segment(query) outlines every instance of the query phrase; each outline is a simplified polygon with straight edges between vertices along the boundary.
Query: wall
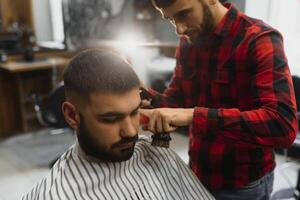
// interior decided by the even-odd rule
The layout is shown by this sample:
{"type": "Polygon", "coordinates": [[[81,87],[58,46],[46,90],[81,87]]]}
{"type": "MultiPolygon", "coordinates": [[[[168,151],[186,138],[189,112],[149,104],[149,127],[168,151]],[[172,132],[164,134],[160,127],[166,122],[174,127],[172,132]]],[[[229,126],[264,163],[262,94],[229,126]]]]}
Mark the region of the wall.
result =
{"type": "Polygon", "coordinates": [[[103,0],[98,0],[97,2],[90,0],[83,1],[77,0],[64,0],[64,6],[65,27],[68,46],[74,48],[85,46],[89,46],[92,40],[93,45],[95,40],[114,40],[127,35],[134,37],[140,36],[144,38],[148,41],[158,40],[162,40],[167,42],[172,41],[178,41],[178,38],[175,33],[169,22],[161,20],[161,17],[159,13],[155,11],[152,14],[152,20],[137,20],[136,11],[133,6],[134,0],[125,0],[122,5],[122,9],[117,13],[112,13],[113,1],[108,2],[103,0]]]}
{"type": "MultiPolygon", "coordinates": [[[[134,0],[111,0],[110,3],[116,4],[117,9],[112,9],[113,15],[110,19],[106,19],[102,16],[105,16],[105,11],[109,10],[111,6],[103,0],[98,0],[97,2],[90,0],[80,1],[82,0],[64,0],[63,2],[65,7],[64,12],[66,23],[66,30],[68,39],[68,43],[71,48],[75,48],[82,45],[84,39],[81,37],[85,36],[89,38],[106,39],[110,40],[119,37],[118,32],[122,33],[131,31],[147,34],[152,34],[150,37],[166,42],[177,42],[178,40],[175,30],[167,20],[161,20],[161,17],[159,13],[155,11],[155,21],[150,24],[145,23],[137,24],[134,19],[135,17],[135,12],[133,6],[132,7],[134,0]],[[119,8],[123,7],[123,11],[120,13],[116,13],[119,8]]],[[[60,3],[61,0],[58,1],[54,0],[33,0],[33,9],[36,31],[37,39],[41,41],[45,41],[54,39],[52,33],[56,28],[51,20],[50,5],[51,2],[60,3]]],[[[243,12],[245,5],[245,0],[229,0],[232,2],[243,12]]]]}
{"type": "Polygon", "coordinates": [[[244,12],[245,10],[245,0],[230,0],[227,2],[230,2],[234,4],[240,11],[244,12]]]}
{"type": "Polygon", "coordinates": [[[246,2],[246,14],[247,14],[253,17],[261,19],[268,23],[277,29],[281,32],[284,38],[284,44],[286,53],[289,63],[290,69],[292,74],[300,76],[300,53],[299,49],[300,45],[300,9],[300,0],[248,0],[246,2]]]}

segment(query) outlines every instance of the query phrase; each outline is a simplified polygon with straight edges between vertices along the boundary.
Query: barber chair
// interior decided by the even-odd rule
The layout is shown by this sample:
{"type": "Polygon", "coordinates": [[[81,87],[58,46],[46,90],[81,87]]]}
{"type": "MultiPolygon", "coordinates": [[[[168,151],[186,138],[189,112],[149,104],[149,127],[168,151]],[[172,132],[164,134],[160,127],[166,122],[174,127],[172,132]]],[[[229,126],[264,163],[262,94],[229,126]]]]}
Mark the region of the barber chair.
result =
{"type": "Polygon", "coordinates": [[[65,100],[64,88],[64,84],[63,83],[59,83],[59,85],[48,95],[44,98],[42,103],[41,98],[41,97],[35,94],[32,95],[34,102],[34,108],[36,112],[37,118],[40,124],[46,127],[49,127],[54,129],[55,131],[52,132],[52,134],[59,133],[61,133],[57,130],[67,128],[68,126],[64,119],[64,117],[62,111],[62,104],[65,100]]]}
{"type": "MultiPolygon", "coordinates": [[[[50,128],[50,134],[53,135],[59,134],[66,133],[70,132],[68,125],[65,120],[62,111],[62,105],[65,99],[64,86],[62,82],[58,84],[58,85],[53,91],[42,100],[40,96],[36,94],[33,94],[32,96],[34,104],[34,108],[36,113],[37,118],[40,124],[45,127],[50,128]]],[[[51,167],[55,163],[57,159],[53,160],[55,161],[50,162],[49,166],[51,167]]]]}

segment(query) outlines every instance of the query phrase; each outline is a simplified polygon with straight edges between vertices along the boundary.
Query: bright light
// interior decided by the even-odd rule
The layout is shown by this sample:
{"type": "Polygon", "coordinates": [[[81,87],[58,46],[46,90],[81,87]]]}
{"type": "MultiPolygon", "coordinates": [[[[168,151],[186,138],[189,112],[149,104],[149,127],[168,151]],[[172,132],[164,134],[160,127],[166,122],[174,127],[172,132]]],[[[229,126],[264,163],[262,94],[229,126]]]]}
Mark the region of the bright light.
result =
{"type": "Polygon", "coordinates": [[[144,38],[140,35],[132,33],[128,34],[126,34],[121,36],[116,40],[115,45],[116,47],[122,51],[126,52],[124,53],[132,52],[138,49],[136,48],[141,45],[141,44],[145,42],[143,39],[144,38]]]}

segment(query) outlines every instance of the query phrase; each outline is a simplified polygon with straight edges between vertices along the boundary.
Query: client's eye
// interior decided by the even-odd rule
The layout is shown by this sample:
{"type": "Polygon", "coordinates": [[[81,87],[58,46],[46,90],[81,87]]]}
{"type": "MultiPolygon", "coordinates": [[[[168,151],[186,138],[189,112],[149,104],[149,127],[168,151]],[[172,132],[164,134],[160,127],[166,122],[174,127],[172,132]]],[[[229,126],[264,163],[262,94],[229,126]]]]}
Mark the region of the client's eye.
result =
{"type": "Polygon", "coordinates": [[[102,117],[100,120],[101,122],[106,123],[114,123],[119,121],[122,120],[122,117],[114,116],[111,116],[107,117],[102,117]]]}

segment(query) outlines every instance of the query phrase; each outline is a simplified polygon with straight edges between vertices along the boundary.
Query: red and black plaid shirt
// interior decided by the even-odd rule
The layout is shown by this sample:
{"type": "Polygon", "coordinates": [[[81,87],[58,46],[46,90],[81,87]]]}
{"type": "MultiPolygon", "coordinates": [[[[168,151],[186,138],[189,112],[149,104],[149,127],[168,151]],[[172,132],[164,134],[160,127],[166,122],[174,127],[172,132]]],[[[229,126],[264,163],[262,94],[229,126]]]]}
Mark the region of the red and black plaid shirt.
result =
{"type": "Polygon", "coordinates": [[[258,179],[274,169],[275,165],[273,148],[285,148],[292,144],[297,132],[297,120],[295,99],[291,76],[284,51],[282,37],[280,33],[261,21],[247,17],[236,9],[230,4],[226,4],[229,10],[210,37],[191,46],[183,36],[176,53],[177,64],[170,84],[163,94],[158,94],[153,90],[149,90],[153,97],[154,106],[165,107],[174,107],[195,108],[193,122],[189,132],[190,142],[189,156],[191,168],[208,189],[213,190],[232,188],[238,188],[258,179]]]}

